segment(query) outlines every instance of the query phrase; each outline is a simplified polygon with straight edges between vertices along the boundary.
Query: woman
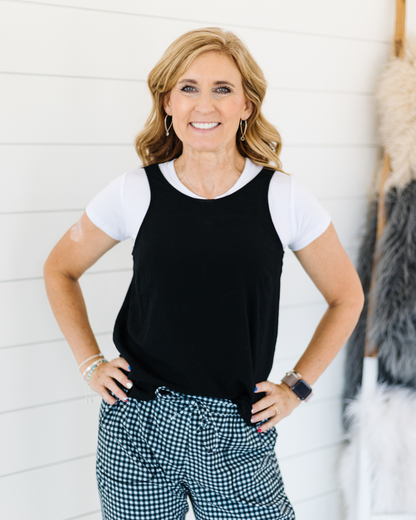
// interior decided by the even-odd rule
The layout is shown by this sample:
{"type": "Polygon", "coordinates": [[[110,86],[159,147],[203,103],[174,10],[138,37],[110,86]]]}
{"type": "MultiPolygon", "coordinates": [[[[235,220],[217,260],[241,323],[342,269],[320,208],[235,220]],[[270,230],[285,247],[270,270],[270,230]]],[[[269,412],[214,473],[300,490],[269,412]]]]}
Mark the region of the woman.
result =
{"type": "Polygon", "coordinates": [[[176,39],[149,75],[148,83],[153,99],[153,111],[136,139],[136,149],[145,167],[123,173],[93,199],[80,219],[57,244],[45,264],[45,282],[52,309],[90,388],[102,396],[97,451],[97,480],[104,519],[183,519],[188,509],[187,494],[191,498],[196,519],[295,519],[294,510],[286,495],[274,449],[278,433],[275,426],[303,401],[312,398],[312,387],[351,335],[363,306],[363,292],[356,271],[340,243],[329,216],[313,195],[303,186],[280,169],[281,136],[260,112],[267,85],[261,70],[241,41],[232,33],[215,28],[193,30],[176,39]],[[279,384],[269,381],[277,335],[281,272],[285,245],[289,245],[329,305],[304,355],[279,384]],[[90,326],[77,279],[107,251],[130,235],[133,241],[133,278],[114,328],[114,342],[121,355],[110,361],[104,360],[90,326]]]}

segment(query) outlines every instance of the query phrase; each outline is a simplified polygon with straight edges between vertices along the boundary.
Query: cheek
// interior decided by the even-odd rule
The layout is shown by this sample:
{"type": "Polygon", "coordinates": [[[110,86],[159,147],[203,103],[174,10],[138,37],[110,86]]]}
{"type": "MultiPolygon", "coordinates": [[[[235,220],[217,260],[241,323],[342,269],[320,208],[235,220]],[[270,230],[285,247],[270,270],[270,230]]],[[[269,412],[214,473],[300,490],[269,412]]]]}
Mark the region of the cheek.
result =
{"type": "Polygon", "coordinates": [[[182,96],[172,96],[171,103],[173,117],[176,118],[177,122],[180,123],[184,120],[192,109],[192,101],[182,96]]]}
{"type": "Polygon", "coordinates": [[[229,99],[226,107],[224,107],[224,114],[227,118],[234,125],[236,121],[238,125],[240,120],[240,116],[244,108],[244,104],[241,103],[241,100],[237,99],[229,99]]]}

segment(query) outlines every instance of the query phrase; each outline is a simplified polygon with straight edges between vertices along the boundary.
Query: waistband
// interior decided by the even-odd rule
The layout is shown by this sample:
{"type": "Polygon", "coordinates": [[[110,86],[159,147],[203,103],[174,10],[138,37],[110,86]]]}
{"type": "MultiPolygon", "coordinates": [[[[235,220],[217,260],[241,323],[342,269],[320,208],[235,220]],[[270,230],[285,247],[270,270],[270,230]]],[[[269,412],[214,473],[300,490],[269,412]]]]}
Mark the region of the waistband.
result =
{"type": "Polygon", "coordinates": [[[231,400],[219,398],[186,394],[172,390],[165,386],[160,386],[155,391],[156,401],[166,401],[174,407],[167,406],[166,411],[167,415],[166,419],[170,422],[176,419],[183,413],[193,407],[198,417],[196,430],[199,430],[202,437],[202,443],[207,452],[216,452],[219,447],[219,433],[216,419],[219,415],[226,416],[239,414],[237,407],[231,400]]]}
{"type": "Polygon", "coordinates": [[[214,414],[229,415],[238,413],[237,405],[228,399],[206,396],[187,394],[172,390],[166,386],[161,386],[155,389],[155,399],[162,399],[183,404],[199,404],[209,406],[210,413],[214,414]]]}

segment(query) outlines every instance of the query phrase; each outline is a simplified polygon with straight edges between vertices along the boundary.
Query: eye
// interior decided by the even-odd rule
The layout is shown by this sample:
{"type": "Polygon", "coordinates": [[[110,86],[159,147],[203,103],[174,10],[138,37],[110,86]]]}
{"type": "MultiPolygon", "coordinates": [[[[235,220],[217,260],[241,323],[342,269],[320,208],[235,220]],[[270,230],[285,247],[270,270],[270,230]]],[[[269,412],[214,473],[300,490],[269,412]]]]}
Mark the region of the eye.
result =
{"type": "Polygon", "coordinates": [[[181,91],[188,92],[192,92],[192,90],[188,90],[186,89],[191,89],[195,90],[195,88],[193,86],[188,85],[184,86],[181,90],[181,91]]]}
{"type": "Polygon", "coordinates": [[[232,90],[228,87],[224,86],[219,86],[221,87],[217,87],[219,88],[217,89],[223,91],[220,93],[230,93],[231,91],[232,90]]]}

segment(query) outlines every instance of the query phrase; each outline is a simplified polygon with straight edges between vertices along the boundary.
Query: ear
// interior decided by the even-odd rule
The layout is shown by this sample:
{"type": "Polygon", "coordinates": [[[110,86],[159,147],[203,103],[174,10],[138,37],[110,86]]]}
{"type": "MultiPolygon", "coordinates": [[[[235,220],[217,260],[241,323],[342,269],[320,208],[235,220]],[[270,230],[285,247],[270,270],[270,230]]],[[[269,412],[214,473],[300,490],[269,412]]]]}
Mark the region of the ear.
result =
{"type": "MultiPolygon", "coordinates": [[[[254,108],[254,105],[247,97],[246,100],[244,111],[243,111],[244,119],[248,119],[252,113],[254,108]]],[[[242,120],[243,118],[243,117],[241,118],[242,120]]]]}
{"type": "Polygon", "coordinates": [[[172,115],[171,111],[170,98],[170,91],[168,91],[168,92],[164,94],[163,101],[163,106],[165,111],[168,115],[172,115]]]}

